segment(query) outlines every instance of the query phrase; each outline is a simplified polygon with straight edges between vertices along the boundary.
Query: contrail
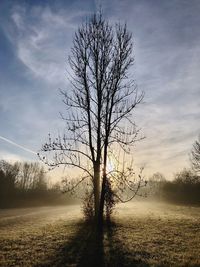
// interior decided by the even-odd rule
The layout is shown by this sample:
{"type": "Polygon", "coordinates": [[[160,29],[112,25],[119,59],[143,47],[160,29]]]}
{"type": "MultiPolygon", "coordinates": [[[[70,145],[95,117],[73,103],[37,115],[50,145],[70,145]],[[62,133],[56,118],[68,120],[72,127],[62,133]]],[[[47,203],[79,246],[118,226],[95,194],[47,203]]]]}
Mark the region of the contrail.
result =
{"type": "Polygon", "coordinates": [[[2,136],[0,136],[0,140],[1,139],[11,144],[24,150],[28,152],[32,153],[36,155],[37,153],[29,149],[14,142],[2,136]]]}

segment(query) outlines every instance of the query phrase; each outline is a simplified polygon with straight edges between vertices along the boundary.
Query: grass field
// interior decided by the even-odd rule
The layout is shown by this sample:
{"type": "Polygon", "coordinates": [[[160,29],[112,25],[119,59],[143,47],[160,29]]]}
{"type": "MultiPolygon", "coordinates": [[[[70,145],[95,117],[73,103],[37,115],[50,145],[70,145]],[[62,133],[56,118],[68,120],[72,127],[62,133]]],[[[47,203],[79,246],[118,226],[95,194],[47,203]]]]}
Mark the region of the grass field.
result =
{"type": "Polygon", "coordinates": [[[112,226],[107,226],[103,234],[95,234],[91,226],[83,222],[81,218],[80,208],[78,206],[56,207],[48,207],[28,209],[0,210],[0,266],[4,267],[9,266],[100,266],[194,266],[200,266],[200,208],[141,202],[134,202],[124,206],[120,205],[115,212],[112,226]]]}

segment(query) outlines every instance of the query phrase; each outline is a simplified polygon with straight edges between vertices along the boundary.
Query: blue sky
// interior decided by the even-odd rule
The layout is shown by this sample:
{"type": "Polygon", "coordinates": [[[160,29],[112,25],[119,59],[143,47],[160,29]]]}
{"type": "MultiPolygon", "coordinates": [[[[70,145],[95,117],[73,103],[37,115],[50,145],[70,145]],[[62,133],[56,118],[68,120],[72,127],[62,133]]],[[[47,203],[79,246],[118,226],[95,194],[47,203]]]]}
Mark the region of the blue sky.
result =
{"type": "Polygon", "coordinates": [[[133,33],[135,63],[132,72],[139,89],[145,91],[145,102],[137,108],[134,118],[146,138],[136,145],[134,156],[136,166],[145,165],[145,173],[149,175],[158,171],[163,173],[168,177],[172,177],[173,173],[189,166],[188,155],[195,140],[200,132],[200,26],[200,0],[173,0],[169,1],[155,0],[144,0],[70,1],[29,1],[18,1],[0,0],[0,6],[0,157],[9,160],[37,160],[37,156],[30,151],[38,151],[50,131],[54,135],[63,132],[64,124],[59,115],[65,109],[58,88],[64,89],[69,88],[67,76],[68,65],[67,60],[72,44],[73,35],[79,25],[83,22],[85,17],[96,11],[101,3],[105,17],[114,23],[127,21],[128,29],[133,33]],[[8,142],[1,137],[8,139],[30,150],[26,151],[8,142]]]}

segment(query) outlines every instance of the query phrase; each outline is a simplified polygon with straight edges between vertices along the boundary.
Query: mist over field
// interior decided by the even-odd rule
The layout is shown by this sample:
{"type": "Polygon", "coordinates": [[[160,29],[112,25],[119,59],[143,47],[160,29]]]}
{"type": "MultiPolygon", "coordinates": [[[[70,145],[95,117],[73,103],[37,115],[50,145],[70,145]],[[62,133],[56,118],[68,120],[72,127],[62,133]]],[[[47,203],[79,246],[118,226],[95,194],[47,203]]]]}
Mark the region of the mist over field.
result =
{"type": "Polygon", "coordinates": [[[114,222],[112,226],[107,226],[103,236],[97,238],[88,224],[84,222],[78,205],[4,210],[0,210],[0,266],[4,267],[7,266],[200,266],[200,227],[199,223],[200,217],[200,207],[194,207],[173,205],[156,202],[138,201],[134,201],[125,205],[119,205],[114,214],[114,222]]]}

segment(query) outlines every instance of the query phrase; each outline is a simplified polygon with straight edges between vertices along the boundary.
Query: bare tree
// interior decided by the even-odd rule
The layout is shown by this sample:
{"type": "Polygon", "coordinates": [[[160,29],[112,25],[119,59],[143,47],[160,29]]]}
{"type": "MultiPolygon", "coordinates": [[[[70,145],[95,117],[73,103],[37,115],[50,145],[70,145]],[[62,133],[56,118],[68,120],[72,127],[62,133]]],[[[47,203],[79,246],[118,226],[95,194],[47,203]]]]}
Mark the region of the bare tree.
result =
{"type": "Polygon", "coordinates": [[[193,147],[191,153],[191,158],[190,158],[191,160],[192,166],[195,172],[196,172],[200,174],[200,136],[199,136],[198,140],[194,142],[193,147]]]}
{"type": "Polygon", "coordinates": [[[79,169],[83,173],[75,180],[66,179],[67,191],[73,190],[82,182],[86,180],[90,180],[93,186],[94,205],[95,217],[100,225],[102,222],[105,203],[106,189],[108,184],[113,186],[113,195],[120,201],[125,202],[132,199],[137,193],[142,184],[142,177],[140,174],[136,183],[136,177],[130,164],[126,165],[124,159],[124,155],[131,152],[131,148],[138,139],[138,130],[133,120],[132,112],[143,99],[143,93],[139,93],[133,79],[129,77],[130,68],[133,64],[134,60],[132,53],[133,44],[131,34],[127,31],[127,26],[118,24],[114,26],[110,25],[102,16],[102,14],[95,14],[78,29],[74,36],[69,63],[72,71],[71,78],[71,90],[61,91],[64,98],[63,101],[67,109],[67,116],[61,115],[67,124],[67,133],[53,140],[50,135],[47,143],[45,143],[42,149],[47,154],[38,156],[51,167],[62,165],[79,169]],[[116,164],[112,169],[108,168],[110,153],[116,156],[116,152],[120,149],[121,151],[116,164]],[[127,198],[123,199],[123,193],[128,193],[127,198]]]}
{"type": "Polygon", "coordinates": [[[17,187],[24,191],[32,190],[35,189],[44,188],[46,187],[46,183],[44,169],[39,163],[35,162],[20,162],[16,163],[18,165],[19,171],[17,178],[17,187]]]}
{"type": "Polygon", "coordinates": [[[15,194],[15,187],[17,182],[17,178],[19,173],[19,165],[16,163],[13,165],[3,160],[0,160],[0,207],[3,208],[9,206],[9,204],[12,200],[15,194]]]}

